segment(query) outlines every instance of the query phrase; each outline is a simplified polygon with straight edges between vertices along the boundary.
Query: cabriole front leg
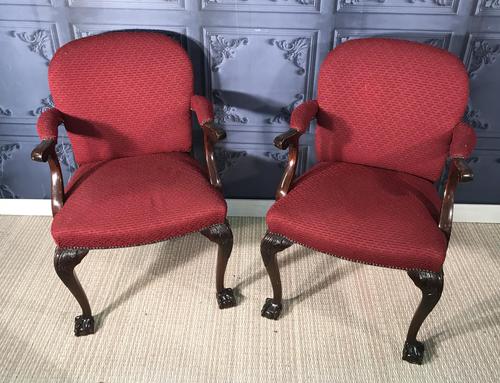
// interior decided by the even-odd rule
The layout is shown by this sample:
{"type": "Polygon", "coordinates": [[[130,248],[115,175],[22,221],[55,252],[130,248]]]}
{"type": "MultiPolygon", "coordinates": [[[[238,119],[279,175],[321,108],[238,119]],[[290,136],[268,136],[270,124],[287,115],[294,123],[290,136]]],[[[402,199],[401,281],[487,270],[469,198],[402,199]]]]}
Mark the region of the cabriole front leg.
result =
{"type": "Polygon", "coordinates": [[[230,308],[236,306],[236,300],[232,288],[224,288],[224,278],[227,264],[231,254],[233,245],[233,235],[228,222],[227,221],[223,224],[217,224],[201,231],[201,234],[208,238],[209,240],[218,244],[218,252],[216,270],[216,297],[220,309],[230,308]]]}
{"type": "Polygon", "coordinates": [[[55,269],[58,276],[67,287],[76,299],[80,305],[82,310],[82,315],[76,317],[74,331],[76,336],[82,336],[94,333],[94,320],[88,300],[86,295],[74,271],[74,269],[89,252],[87,249],[68,249],[56,248],[55,252],[54,263],[55,269]]]}
{"type": "Polygon", "coordinates": [[[282,310],[282,289],[279,269],[276,257],[277,253],[291,246],[294,243],[279,235],[267,232],[261,242],[261,255],[265,266],[270,278],[273,290],[273,298],[267,298],[260,314],[265,318],[277,320],[279,317],[282,310]]]}
{"type": "Polygon", "coordinates": [[[419,329],[427,317],[439,301],[442,293],[444,281],[444,275],[442,270],[438,272],[416,271],[410,270],[408,274],[415,284],[422,292],[422,300],[415,313],[411,322],[408,332],[403,351],[403,360],[416,364],[422,364],[424,353],[424,344],[416,339],[419,329]]]}

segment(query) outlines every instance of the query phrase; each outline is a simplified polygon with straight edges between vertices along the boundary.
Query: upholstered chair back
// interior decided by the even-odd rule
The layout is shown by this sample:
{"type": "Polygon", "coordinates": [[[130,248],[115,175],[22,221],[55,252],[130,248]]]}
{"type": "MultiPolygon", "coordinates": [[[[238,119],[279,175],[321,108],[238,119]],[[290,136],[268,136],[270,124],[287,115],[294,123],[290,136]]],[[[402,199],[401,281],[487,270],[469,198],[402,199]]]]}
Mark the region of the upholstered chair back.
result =
{"type": "Polygon", "coordinates": [[[64,123],[78,164],[115,158],[162,152],[189,151],[191,147],[191,130],[190,99],[193,93],[192,69],[190,60],[183,48],[175,41],[160,33],[132,31],[128,32],[112,32],[71,41],[58,50],[49,66],[49,86],[55,105],[63,114],[64,123]]]}
{"type": "Polygon", "coordinates": [[[318,101],[319,107],[316,141],[317,158],[321,161],[342,161],[407,172],[434,181],[439,177],[449,151],[453,129],[462,119],[468,99],[468,76],[461,60],[443,50],[419,43],[379,38],[354,40],[342,44],[331,52],[324,61],[321,67],[318,84],[318,101]]]}

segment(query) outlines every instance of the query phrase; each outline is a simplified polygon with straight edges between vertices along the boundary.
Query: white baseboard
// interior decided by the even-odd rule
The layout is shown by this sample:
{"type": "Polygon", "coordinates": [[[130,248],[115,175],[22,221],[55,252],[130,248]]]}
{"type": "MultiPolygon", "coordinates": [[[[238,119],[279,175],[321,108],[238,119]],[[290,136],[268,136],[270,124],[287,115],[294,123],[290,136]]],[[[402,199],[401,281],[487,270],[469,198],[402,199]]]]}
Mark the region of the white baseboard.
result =
{"type": "Polygon", "coordinates": [[[486,204],[456,204],[454,208],[453,221],[456,222],[465,222],[488,223],[500,223],[500,205],[486,204]]]}
{"type": "MultiPolygon", "coordinates": [[[[500,223],[500,205],[464,204],[456,204],[454,211],[454,222],[500,223]]],[[[50,200],[34,199],[0,199],[0,215],[28,215],[51,216],[51,211],[50,200]]],[[[233,199],[228,199],[228,216],[235,216],[264,217],[267,211],[274,201],[273,200],[233,199]]]]}
{"type": "Polygon", "coordinates": [[[0,199],[0,215],[22,215],[45,216],[51,216],[51,205],[50,200],[44,199],[0,199]]]}
{"type": "MultiPolygon", "coordinates": [[[[44,199],[0,199],[0,215],[23,215],[46,216],[52,216],[50,200],[44,199]]],[[[228,216],[239,216],[264,217],[267,211],[274,201],[270,200],[235,199],[234,199],[228,199],[228,216]]]]}

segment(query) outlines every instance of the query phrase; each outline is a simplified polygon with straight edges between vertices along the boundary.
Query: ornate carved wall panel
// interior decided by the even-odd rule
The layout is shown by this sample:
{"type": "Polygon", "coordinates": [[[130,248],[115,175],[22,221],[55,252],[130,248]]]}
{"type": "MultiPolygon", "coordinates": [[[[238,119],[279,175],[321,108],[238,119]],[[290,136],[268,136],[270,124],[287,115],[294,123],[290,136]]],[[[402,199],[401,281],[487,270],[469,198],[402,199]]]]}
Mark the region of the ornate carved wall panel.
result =
{"type": "Polygon", "coordinates": [[[337,0],[337,12],[355,12],[378,13],[391,13],[414,14],[456,14],[460,0],[337,0]]]}
{"type": "Polygon", "coordinates": [[[32,22],[6,21],[0,20],[0,45],[1,49],[0,62],[0,117],[0,123],[34,123],[43,108],[49,106],[51,102],[48,89],[47,76],[48,63],[59,44],[56,24],[48,22],[32,22]]]}
{"type": "Polygon", "coordinates": [[[169,9],[173,10],[185,8],[185,0],[68,0],[68,5],[71,7],[100,8],[111,8],[134,9],[169,9]]]}
{"type": "MultiPolygon", "coordinates": [[[[50,198],[50,186],[48,181],[50,176],[47,164],[37,163],[30,160],[31,151],[36,146],[39,141],[38,137],[30,136],[26,137],[24,136],[16,137],[2,136],[0,139],[0,198],[50,198]]],[[[60,138],[57,147],[57,153],[60,160],[65,184],[69,180],[76,167],[73,157],[70,144],[66,138],[60,138]]]]}
{"type": "MultiPolygon", "coordinates": [[[[99,34],[104,32],[128,29],[162,30],[163,31],[172,31],[184,36],[186,35],[186,27],[181,27],[169,25],[148,25],[132,24],[128,25],[120,24],[73,24],[72,26],[73,38],[76,39],[93,35],[99,34]]],[[[185,46],[185,38],[182,41],[185,46]]]]}
{"type": "MultiPolygon", "coordinates": [[[[217,164],[226,193],[230,195],[237,195],[241,198],[261,198],[266,199],[272,197],[275,193],[280,178],[283,172],[287,156],[286,152],[278,150],[271,144],[242,143],[238,144],[234,143],[227,143],[220,146],[216,151],[217,159],[217,164]],[[262,183],[262,173],[267,174],[268,182],[262,183]]],[[[308,146],[303,146],[299,151],[299,166],[297,170],[297,174],[302,174],[305,170],[307,164],[308,146]]]]}
{"type": "Polygon", "coordinates": [[[47,6],[51,6],[54,2],[51,0],[0,0],[0,5],[34,5],[47,6]]]}
{"type": "Polygon", "coordinates": [[[408,30],[369,29],[344,29],[334,31],[333,45],[334,47],[348,40],[359,38],[375,37],[394,38],[415,41],[427,44],[447,50],[449,49],[452,36],[452,32],[442,31],[408,30]]]}
{"type": "Polygon", "coordinates": [[[477,149],[468,162],[475,174],[475,179],[473,183],[460,184],[460,192],[457,198],[457,202],[461,202],[470,203],[478,200],[482,203],[495,204],[499,204],[500,186],[500,182],[491,181],[497,179],[500,172],[500,151],[497,149],[500,144],[500,139],[497,139],[496,146],[490,150],[484,149],[477,149]]]}
{"type": "Polygon", "coordinates": [[[469,35],[464,60],[469,73],[471,99],[467,113],[467,118],[475,128],[479,137],[485,137],[500,138],[500,124],[493,122],[500,121],[500,111],[498,107],[498,103],[493,102],[492,97],[498,99],[500,95],[500,33],[474,33],[469,35]]]}
{"type": "Polygon", "coordinates": [[[218,123],[230,131],[280,131],[287,128],[291,109],[295,106],[313,96],[316,59],[317,31],[311,30],[268,29],[224,28],[209,28],[204,28],[204,42],[208,55],[206,72],[210,74],[207,78],[206,89],[212,90],[206,95],[212,98],[215,105],[218,123]]]}
{"type": "MultiPolygon", "coordinates": [[[[38,141],[35,128],[37,115],[53,104],[47,85],[47,64],[57,47],[75,39],[107,31],[126,29],[152,29],[166,31],[179,40],[193,60],[196,92],[208,96],[214,103],[216,123],[228,130],[227,139],[215,149],[226,196],[234,198],[272,198],[280,177],[286,152],[278,150],[271,144],[275,135],[287,129],[291,111],[303,101],[315,98],[318,68],[329,50],[346,40],[364,37],[382,36],[414,40],[446,49],[463,59],[470,74],[471,99],[464,117],[474,126],[479,137],[478,146],[470,163],[476,171],[476,182],[461,187],[458,198],[461,202],[500,203],[500,123],[500,109],[498,105],[500,76],[500,2],[495,0],[148,0],[0,0],[0,198],[48,198],[49,180],[47,166],[29,161],[30,150],[38,141]]],[[[298,174],[315,164],[313,123],[310,129],[302,138],[298,174]]],[[[58,149],[66,182],[76,167],[65,131],[61,129],[58,149]]],[[[193,150],[198,159],[202,158],[201,132],[195,124],[193,150]]]]}
{"type": "Polygon", "coordinates": [[[500,170],[500,111],[498,107],[498,101],[500,97],[500,33],[472,33],[468,35],[464,58],[464,62],[469,73],[470,83],[470,100],[465,119],[475,128],[478,139],[478,148],[470,164],[476,168],[476,185],[470,185],[461,192],[460,198],[466,201],[470,200],[474,195],[480,196],[482,202],[489,203],[498,202],[500,194],[500,182],[491,181],[499,178],[500,170]]]}
{"type": "Polygon", "coordinates": [[[500,0],[477,0],[475,14],[479,15],[490,16],[500,16],[500,0]]]}
{"type": "Polygon", "coordinates": [[[304,13],[309,12],[316,13],[320,11],[320,0],[201,0],[203,10],[212,10],[231,11],[235,12],[239,11],[250,12],[293,12],[304,13]]]}

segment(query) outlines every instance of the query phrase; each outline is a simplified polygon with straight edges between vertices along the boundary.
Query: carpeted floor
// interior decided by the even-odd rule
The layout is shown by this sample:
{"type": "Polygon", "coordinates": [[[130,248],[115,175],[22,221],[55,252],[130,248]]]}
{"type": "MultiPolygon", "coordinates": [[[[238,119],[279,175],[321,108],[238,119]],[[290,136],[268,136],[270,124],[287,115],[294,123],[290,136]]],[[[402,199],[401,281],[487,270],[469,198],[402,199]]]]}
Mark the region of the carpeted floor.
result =
{"type": "Polygon", "coordinates": [[[499,382],[500,376],[500,225],[456,224],[445,268],[446,280],[442,299],[423,327],[420,338],[426,341],[427,355],[423,367],[401,362],[401,350],[410,319],[419,300],[419,292],[404,272],[354,264],[296,246],[279,255],[287,309],[279,322],[260,318],[260,309],[265,297],[271,294],[270,284],[260,259],[259,242],[266,229],[262,218],[231,218],[236,243],[227,273],[227,285],[238,288],[239,307],[223,311],[217,310],[214,293],[214,275],[216,247],[198,233],[159,244],[134,248],[92,251],[77,269],[97,318],[98,331],[95,335],[79,338],[73,336],[73,317],[80,312],[77,303],[56,276],[52,265],[53,243],[49,233],[50,217],[12,217],[2,216],[0,223],[0,382],[256,382],[499,382]]]}

